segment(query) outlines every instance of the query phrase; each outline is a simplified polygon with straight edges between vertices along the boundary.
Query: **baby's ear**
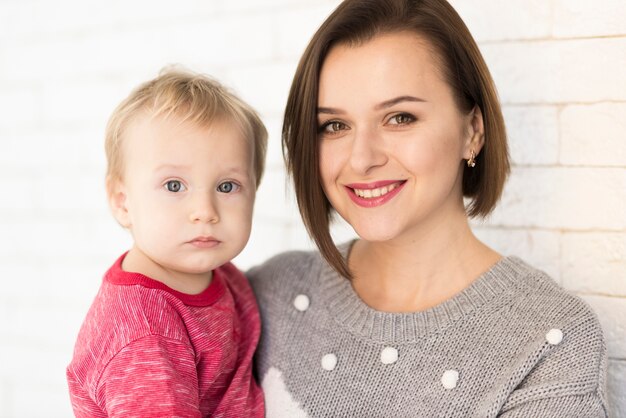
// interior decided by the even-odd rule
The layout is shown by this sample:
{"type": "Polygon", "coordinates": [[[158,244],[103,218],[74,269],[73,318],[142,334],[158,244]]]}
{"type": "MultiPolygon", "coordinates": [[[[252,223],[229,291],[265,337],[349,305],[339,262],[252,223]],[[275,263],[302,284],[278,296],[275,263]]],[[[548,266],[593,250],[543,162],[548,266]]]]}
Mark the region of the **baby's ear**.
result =
{"type": "Polygon", "coordinates": [[[127,195],[126,188],[122,180],[116,177],[108,176],[106,180],[106,190],[110,208],[114,217],[121,226],[128,228],[131,226],[130,218],[127,206],[127,195]]]}

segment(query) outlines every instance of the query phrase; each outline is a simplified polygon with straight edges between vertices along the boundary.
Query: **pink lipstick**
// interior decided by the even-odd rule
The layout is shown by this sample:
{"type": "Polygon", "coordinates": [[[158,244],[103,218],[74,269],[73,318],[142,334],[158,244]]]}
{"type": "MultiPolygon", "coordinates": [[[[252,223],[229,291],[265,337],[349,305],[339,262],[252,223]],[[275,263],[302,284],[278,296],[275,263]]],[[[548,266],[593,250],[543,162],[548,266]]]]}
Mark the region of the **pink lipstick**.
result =
{"type": "Polygon", "coordinates": [[[349,196],[359,206],[367,208],[371,208],[383,205],[395,197],[404,186],[407,180],[386,180],[369,183],[352,183],[345,186],[349,196]]]}

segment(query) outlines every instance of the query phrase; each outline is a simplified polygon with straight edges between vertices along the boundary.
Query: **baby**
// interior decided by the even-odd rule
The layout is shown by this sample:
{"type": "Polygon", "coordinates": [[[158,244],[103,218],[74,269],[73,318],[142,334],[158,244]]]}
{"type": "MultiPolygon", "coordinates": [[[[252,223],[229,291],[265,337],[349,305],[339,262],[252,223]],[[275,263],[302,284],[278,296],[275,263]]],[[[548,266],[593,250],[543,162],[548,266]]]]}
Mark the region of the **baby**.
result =
{"type": "Polygon", "coordinates": [[[263,396],[252,375],[252,359],[260,334],[260,321],[256,302],[244,275],[229,262],[243,249],[249,238],[255,193],[262,176],[267,138],[266,129],[254,110],[216,82],[204,76],[177,71],[167,71],[155,79],[141,85],[117,107],[110,119],[106,133],[107,176],[106,189],[111,209],[116,221],[131,232],[134,244],[105,274],[102,284],[81,328],[67,375],[73,409],[77,417],[139,416],[144,417],[262,417],[264,412],[263,396]]]}

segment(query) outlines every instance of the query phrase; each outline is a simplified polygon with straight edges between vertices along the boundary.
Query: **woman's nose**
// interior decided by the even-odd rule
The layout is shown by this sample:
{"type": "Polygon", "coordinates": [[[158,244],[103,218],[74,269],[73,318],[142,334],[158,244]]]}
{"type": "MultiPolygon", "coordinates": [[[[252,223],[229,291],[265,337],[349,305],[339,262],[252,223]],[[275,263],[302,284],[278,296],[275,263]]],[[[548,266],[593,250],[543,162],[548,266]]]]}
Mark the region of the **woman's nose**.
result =
{"type": "Polygon", "coordinates": [[[363,174],[368,174],[373,168],[381,166],[387,162],[388,158],[384,148],[383,140],[374,128],[358,129],[354,136],[349,162],[352,168],[356,173],[363,174]]]}

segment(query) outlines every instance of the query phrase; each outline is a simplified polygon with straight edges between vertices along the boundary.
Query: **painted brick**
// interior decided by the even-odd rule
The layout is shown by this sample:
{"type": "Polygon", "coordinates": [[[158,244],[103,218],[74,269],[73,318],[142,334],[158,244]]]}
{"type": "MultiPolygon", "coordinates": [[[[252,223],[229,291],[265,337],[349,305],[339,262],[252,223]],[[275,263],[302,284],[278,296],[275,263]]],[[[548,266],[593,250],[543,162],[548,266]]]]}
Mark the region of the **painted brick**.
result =
{"type": "Polygon", "coordinates": [[[610,409],[612,417],[626,417],[626,360],[610,360],[608,364],[608,396],[610,409]]]}
{"type": "MultiPolygon", "coordinates": [[[[316,251],[317,247],[301,222],[290,224],[289,245],[283,251],[291,250],[312,251],[316,251]]],[[[330,230],[332,238],[337,245],[348,242],[358,237],[354,230],[339,217],[333,222],[332,221],[330,230]]]]}
{"type": "Polygon", "coordinates": [[[530,165],[553,165],[558,162],[559,148],[559,130],[557,122],[558,109],[553,106],[503,106],[503,112],[507,129],[510,156],[513,164],[530,165]]]}
{"type": "MultiPolygon", "coordinates": [[[[75,212],[76,216],[72,217],[72,213],[67,213],[64,217],[62,212],[58,217],[48,216],[44,218],[30,215],[24,217],[14,216],[11,222],[4,222],[0,224],[0,235],[6,238],[0,242],[0,250],[3,256],[12,257],[18,257],[23,254],[31,254],[31,259],[38,259],[42,257],[61,257],[71,251],[78,257],[95,257],[102,253],[104,247],[113,248],[121,253],[121,250],[128,249],[128,244],[122,245],[126,238],[125,232],[115,225],[113,221],[109,221],[110,228],[101,235],[94,234],[95,228],[93,219],[108,219],[108,213],[104,207],[101,213],[85,214],[79,211],[75,212]]],[[[56,272],[62,279],[62,272],[56,272]]],[[[47,272],[42,271],[43,278],[47,272]]]]}
{"type": "Polygon", "coordinates": [[[309,0],[264,0],[263,2],[259,2],[256,0],[241,0],[234,2],[217,2],[220,11],[229,13],[236,12],[255,12],[259,13],[270,12],[279,12],[286,9],[290,10],[304,8],[319,5],[326,5],[335,6],[339,4],[339,0],[319,0],[315,1],[309,0]]]}
{"type": "MultiPolygon", "coordinates": [[[[41,201],[39,194],[41,189],[37,185],[33,183],[28,173],[25,173],[21,170],[17,172],[13,171],[14,178],[7,182],[3,189],[0,208],[0,214],[7,216],[12,213],[16,213],[20,212],[34,214],[41,201]],[[16,175],[21,171],[23,175],[16,175]]],[[[11,171],[6,169],[0,169],[0,173],[11,171]]]]}
{"type": "MultiPolygon", "coordinates": [[[[63,370],[71,354],[74,338],[106,268],[132,244],[129,234],[116,224],[108,212],[102,186],[104,163],[102,144],[104,122],[116,104],[139,83],[155,76],[165,64],[180,62],[191,69],[212,74],[258,108],[270,131],[268,173],[258,197],[252,237],[236,263],[245,269],[283,250],[313,248],[299,217],[291,192],[286,192],[279,135],[286,96],[299,55],[325,14],[339,4],[339,0],[242,0],[238,2],[182,0],[173,8],[166,2],[112,0],[106,3],[59,2],[0,0],[0,115],[0,176],[10,181],[0,204],[0,277],[10,277],[0,295],[0,329],[11,331],[15,338],[0,340],[0,357],[15,360],[0,363],[0,417],[40,416],[40,404],[31,402],[34,396],[47,405],[48,416],[71,416],[63,370]],[[49,311],[46,330],[27,335],[23,330],[49,311]],[[57,323],[63,323],[62,332],[53,332],[57,323]],[[42,378],[33,383],[32,374],[42,378]]],[[[605,325],[611,356],[609,383],[615,416],[626,415],[624,361],[626,349],[624,299],[609,296],[624,295],[625,254],[624,247],[626,184],[623,130],[625,91],[622,68],[626,67],[626,44],[622,1],[543,0],[451,0],[481,44],[503,99],[515,170],[501,207],[486,224],[475,225],[477,235],[502,252],[518,255],[562,281],[566,287],[585,294],[605,325]]],[[[354,237],[354,232],[342,222],[331,229],[338,243],[354,237]]]]}
{"type": "Polygon", "coordinates": [[[202,16],[206,20],[216,13],[216,1],[181,0],[176,3],[176,7],[172,7],[171,2],[138,0],[127,2],[116,0],[105,2],[57,2],[53,3],[39,0],[25,2],[2,2],[5,13],[10,13],[11,18],[1,22],[6,24],[5,30],[11,33],[13,38],[30,38],[62,35],[67,37],[76,36],[95,31],[109,31],[128,25],[147,22],[165,22],[180,21],[181,24],[190,19],[197,19],[202,16]]]}
{"type": "Polygon", "coordinates": [[[293,249],[298,250],[311,251],[316,249],[315,244],[309,236],[302,222],[295,222],[289,225],[289,241],[290,245],[289,250],[293,249]]]}
{"type": "Polygon", "coordinates": [[[288,249],[289,231],[287,223],[283,221],[273,220],[266,220],[260,221],[257,216],[252,228],[250,239],[246,247],[233,261],[237,267],[244,271],[254,266],[261,264],[273,256],[288,249]]]}
{"type": "Polygon", "coordinates": [[[559,283],[560,273],[559,266],[560,232],[525,229],[508,229],[490,228],[482,226],[478,223],[474,223],[473,231],[477,237],[498,252],[504,255],[511,255],[519,257],[534,267],[544,271],[559,283]]]}
{"type": "Polygon", "coordinates": [[[0,68],[0,78],[14,81],[38,79],[42,76],[40,69],[47,68],[45,75],[48,80],[70,79],[82,74],[88,74],[92,77],[147,69],[151,75],[167,64],[183,63],[192,69],[208,67],[209,71],[214,67],[241,64],[270,59],[272,52],[272,36],[269,30],[271,23],[270,18],[258,19],[248,17],[232,18],[201,22],[187,25],[163,24],[155,26],[125,28],[109,32],[88,34],[68,40],[62,38],[36,39],[7,47],[5,52],[13,65],[0,68]],[[203,40],[200,45],[192,40],[203,40]],[[252,38],[249,33],[256,33],[252,38]]]}
{"type": "Polygon", "coordinates": [[[41,416],[43,404],[48,412],[44,415],[51,418],[59,418],[72,416],[71,404],[66,390],[60,389],[67,385],[61,378],[54,382],[41,382],[36,379],[31,380],[22,382],[15,387],[15,397],[13,401],[14,409],[15,413],[14,417],[36,417],[41,416]]]}
{"type": "Polygon", "coordinates": [[[524,39],[544,38],[550,35],[552,24],[552,14],[550,2],[543,0],[510,0],[505,2],[490,0],[451,0],[450,4],[454,7],[466,24],[477,42],[499,40],[524,39]]]}
{"type": "Polygon", "coordinates": [[[592,2],[585,0],[554,0],[554,24],[553,34],[557,37],[605,36],[610,35],[622,35],[626,33],[626,3],[622,0],[603,0],[600,2],[592,2]]]}
{"type": "Polygon", "coordinates": [[[95,78],[91,79],[73,80],[65,79],[52,83],[46,83],[42,95],[42,102],[43,122],[49,126],[77,125],[88,127],[97,127],[99,135],[97,139],[104,138],[104,131],[107,121],[113,110],[131,91],[125,90],[119,83],[95,78]]]}
{"type": "Polygon", "coordinates": [[[295,63],[285,63],[281,62],[267,65],[257,65],[245,67],[235,67],[225,76],[225,81],[229,85],[234,86],[239,95],[253,106],[265,117],[282,118],[286,103],[289,90],[295,68],[295,63]]]}
{"type": "Polygon", "coordinates": [[[626,142],[624,134],[626,130],[626,103],[603,103],[592,105],[574,105],[565,107],[561,113],[559,122],[561,131],[560,162],[564,164],[577,165],[626,166],[626,142]]]}
{"type": "MultiPolygon", "coordinates": [[[[4,417],[12,417],[16,416],[14,413],[13,398],[14,398],[13,394],[14,392],[12,383],[9,378],[4,378],[0,376],[0,415],[4,417]]],[[[0,366],[0,372],[2,369],[0,366]]]]}
{"type": "Polygon", "coordinates": [[[106,197],[103,178],[101,173],[84,173],[70,169],[65,173],[60,172],[46,173],[46,175],[41,177],[39,189],[41,195],[42,209],[54,212],[63,212],[69,214],[85,211],[103,212],[107,208],[106,197]]]}
{"type": "Polygon", "coordinates": [[[588,302],[596,313],[602,326],[607,344],[609,358],[626,359],[626,322],[623,320],[626,316],[626,298],[609,297],[601,296],[582,295],[583,299],[588,302]]]}
{"type": "Polygon", "coordinates": [[[346,222],[336,213],[331,223],[330,229],[331,235],[335,243],[340,244],[348,241],[353,239],[357,237],[356,233],[350,225],[346,222]]]}
{"type": "Polygon", "coordinates": [[[284,163],[282,151],[281,135],[282,127],[282,118],[278,117],[264,117],[264,122],[268,131],[268,145],[266,159],[266,170],[277,169],[284,169],[284,163]]]}
{"type": "Polygon", "coordinates": [[[595,293],[626,297],[626,233],[610,233],[591,232],[587,233],[564,233],[562,239],[562,262],[561,267],[563,274],[563,282],[566,287],[572,290],[587,293],[595,293]]]}
{"type": "Polygon", "coordinates": [[[270,169],[264,175],[264,180],[261,184],[257,193],[255,204],[255,219],[260,222],[265,222],[269,221],[276,222],[288,222],[298,220],[299,217],[294,195],[290,184],[288,184],[285,175],[284,170],[270,169]]]}
{"type": "Polygon", "coordinates": [[[626,226],[626,219],[623,215],[626,211],[626,169],[598,168],[576,168],[556,167],[552,168],[534,167],[517,167],[512,170],[512,174],[506,186],[501,202],[487,222],[492,226],[554,228],[577,230],[599,229],[608,230],[623,230],[626,226]]]}
{"type": "Polygon", "coordinates": [[[6,129],[8,128],[30,126],[40,123],[41,117],[41,93],[38,87],[26,87],[18,89],[8,87],[5,83],[0,82],[0,114],[3,115],[0,119],[0,129],[6,129]]]}
{"type": "Polygon", "coordinates": [[[71,348],[64,353],[54,352],[44,345],[31,343],[27,345],[0,347],[1,357],[13,359],[22,357],[29,360],[21,362],[16,361],[4,362],[11,372],[11,377],[5,380],[10,391],[11,402],[7,409],[9,413],[3,417],[40,417],[42,405],[46,404],[46,416],[55,417],[63,417],[72,416],[71,407],[67,390],[67,384],[65,380],[65,367],[71,355],[71,348]],[[37,403],[32,401],[38,399],[37,403]]]}
{"type": "Polygon", "coordinates": [[[77,129],[65,127],[59,128],[39,128],[35,130],[23,129],[14,133],[0,134],[0,144],[2,148],[0,155],[0,172],[11,171],[15,176],[26,177],[30,180],[38,177],[40,173],[47,173],[51,170],[62,171],[72,170],[76,173],[86,171],[98,174],[103,183],[105,168],[104,141],[104,129],[77,129]]]}
{"type": "Polygon", "coordinates": [[[593,102],[614,100],[619,101],[626,101],[626,85],[623,81],[623,70],[626,66],[626,38],[594,39],[524,42],[507,42],[482,45],[481,49],[495,80],[501,97],[504,103],[544,103],[593,102]]]}
{"type": "Polygon", "coordinates": [[[314,7],[302,8],[277,13],[274,15],[277,50],[277,57],[281,59],[286,58],[298,60],[304,51],[308,43],[315,32],[324,20],[335,8],[337,2],[329,2],[319,4],[314,7]]]}

